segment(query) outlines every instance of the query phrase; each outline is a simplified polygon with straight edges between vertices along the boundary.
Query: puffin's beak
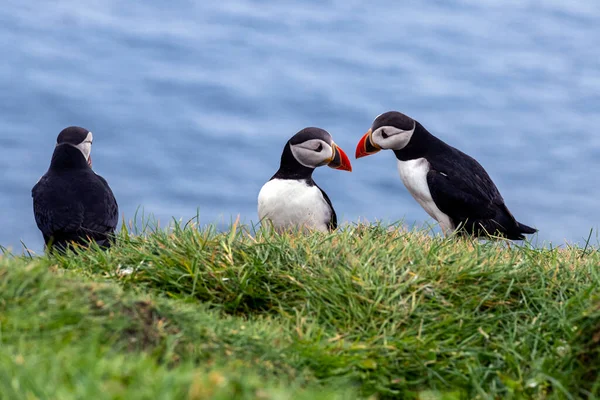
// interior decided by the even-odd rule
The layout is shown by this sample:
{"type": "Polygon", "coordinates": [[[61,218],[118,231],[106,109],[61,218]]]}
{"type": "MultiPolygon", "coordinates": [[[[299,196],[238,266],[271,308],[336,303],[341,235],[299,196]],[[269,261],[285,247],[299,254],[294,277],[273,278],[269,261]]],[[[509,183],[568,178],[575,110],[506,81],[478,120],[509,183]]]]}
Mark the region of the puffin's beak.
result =
{"type": "Polygon", "coordinates": [[[90,168],[92,168],[92,158],[90,154],[88,157],[88,158],[87,162],[90,168]]]}
{"type": "Polygon", "coordinates": [[[332,147],[333,153],[332,157],[328,163],[328,166],[335,169],[347,171],[352,171],[351,163],[348,157],[344,151],[334,143],[332,143],[332,147]]]}
{"type": "Polygon", "coordinates": [[[358,144],[356,149],[355,158],[359,158],[374,154],[380,151],[382,149],[373,143],[371,139],[372,131],[370,128],[365,135],[361,138],[358,144]]]}

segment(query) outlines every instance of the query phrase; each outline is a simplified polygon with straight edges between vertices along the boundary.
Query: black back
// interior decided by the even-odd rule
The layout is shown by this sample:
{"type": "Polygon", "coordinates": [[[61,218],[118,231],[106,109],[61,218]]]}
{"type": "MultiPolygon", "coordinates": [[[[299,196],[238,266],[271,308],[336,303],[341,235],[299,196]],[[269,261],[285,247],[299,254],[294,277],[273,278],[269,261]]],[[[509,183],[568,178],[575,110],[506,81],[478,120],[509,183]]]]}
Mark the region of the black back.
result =
{"type": "Polygon", "coordinates": [[[47,246],[64,249],[72,242],[80,244],[84,244],[91,240],[96,241],[100,246],[110,247],[110,239],[116,228],[118,221],[118,206],[111,189],[105,179],[94,173],[79,150],[68,144],[60,144],[55,149],[50,167],[46,173],[32,189],[34,214],[37,225],[41,231],[47,246]]]}

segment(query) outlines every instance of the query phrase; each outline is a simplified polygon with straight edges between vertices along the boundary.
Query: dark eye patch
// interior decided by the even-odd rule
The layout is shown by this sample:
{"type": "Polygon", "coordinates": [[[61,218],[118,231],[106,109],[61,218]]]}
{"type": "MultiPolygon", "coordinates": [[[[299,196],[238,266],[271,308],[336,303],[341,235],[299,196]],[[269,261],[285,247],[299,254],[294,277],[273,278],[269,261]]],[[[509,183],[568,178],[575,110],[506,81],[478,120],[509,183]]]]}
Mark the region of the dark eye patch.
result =
{"type": "Polygon", "coordinates": [[[317,152],[321,152],[323,148],[323,147],[322,143],[319,143],[318,147],[314,150],[317,152]]]}
{"type": "Polygon", "coordinates": [[[381,130],[381,134],[383,139],[387,139],[389,136],[390,135],[386,134],[385,130],[381,130]]]}

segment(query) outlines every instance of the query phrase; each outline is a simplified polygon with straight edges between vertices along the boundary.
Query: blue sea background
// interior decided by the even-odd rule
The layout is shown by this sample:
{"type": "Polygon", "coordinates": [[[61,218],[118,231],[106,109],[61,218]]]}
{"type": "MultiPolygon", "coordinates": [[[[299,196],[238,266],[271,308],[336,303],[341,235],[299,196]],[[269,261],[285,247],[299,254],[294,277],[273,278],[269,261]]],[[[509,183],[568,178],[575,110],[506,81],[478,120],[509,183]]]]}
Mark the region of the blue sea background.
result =
{"type": "Polygon", "coordinates": [[[393,153],[387,152],[357,161],[353,157],[355,145],[377,114],[394,108],[415,118],[441,139],[478,159],[494,180],[517,219],[539,229],[536,244],[584,243],[591,229],[599,226],[600,98],[600,2],[596,1],[363,1],[161,1],[127,2],[112,0],[4,1],[0,13],[0,244],[20,253],[22,242],[39,253],[43,244],[32,214],[31,188],[47,169],[58,132],[68,125],[80,125],[94,132],[93,168],[108,180],[118,200],[123,217],[130,221],[139,207],[165,224],[173,218],[185,221],[199,214],[201,223],[229,224],[238,214],[245,223],[257,222],[256,199],[259,189],[277,169],[282,148],[290,136],[307,125],[326,128],[353,160],[354,173],[322,168],[315,172],[315,180],[328,192],[342,222],[362,220],[404,221],[409,226],[433,223],[400,182],[393,153]]]}

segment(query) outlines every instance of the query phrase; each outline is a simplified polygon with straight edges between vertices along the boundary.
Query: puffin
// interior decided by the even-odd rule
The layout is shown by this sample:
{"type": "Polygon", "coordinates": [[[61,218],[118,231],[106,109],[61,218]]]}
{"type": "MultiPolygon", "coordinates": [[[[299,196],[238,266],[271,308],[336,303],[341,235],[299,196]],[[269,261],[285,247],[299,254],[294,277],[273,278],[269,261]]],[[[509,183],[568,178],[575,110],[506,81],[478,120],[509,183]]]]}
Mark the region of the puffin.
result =
{"type": "Polygon", "coordinates": [[[261,189],[258,196],[258,216],[261,221],[269,221],[277,232],[295,229],[326,232],[332,231],[337,228],[337,217],[331,201],[327,194],[314,182],[312,175],[315,168],[326,165],[337,170],[351,171],[352,167],[349,159],[345,152],[334,142],[330,134],[325,130],[314,127],[307,127],[295,134],[284,146],[279,169],[261,189]]]}
{"type": "Polygon", "coordinates": [[[507,207],[498,189],[483,167],[475,159],[435,137],[419,122],[402,113],[395,111],[389,111],[376,117],[371,127],[358,143],[355,156],[359,158],[374,154],[383,149],[393,150],[397,159],[398,169],[402,181],[410,193],[429,215],[438,222],[445,235],[454,231],[458,234],[485,237],[499,236],[512,240],[525,240],[524,234],[534,234],[537,230],[517,221],[507,207]]]}
{"type": "Polygon", "coordinates": [[[91,150],[93,138],[93,133],[82,127],[70,126],[61,131],[58,137],[49,168],[32,189],[33,209],[36,223],[43,236],[47,250],[65,250],[73,244],[85,245],[92,241],[96,242],[100,247],[109,248],[118,222],[118,206],[112,191],[106,180],[92,170],[91,150]]]}

